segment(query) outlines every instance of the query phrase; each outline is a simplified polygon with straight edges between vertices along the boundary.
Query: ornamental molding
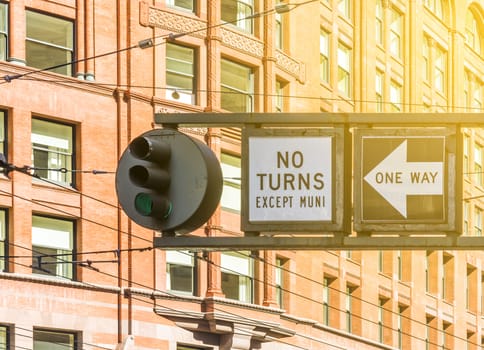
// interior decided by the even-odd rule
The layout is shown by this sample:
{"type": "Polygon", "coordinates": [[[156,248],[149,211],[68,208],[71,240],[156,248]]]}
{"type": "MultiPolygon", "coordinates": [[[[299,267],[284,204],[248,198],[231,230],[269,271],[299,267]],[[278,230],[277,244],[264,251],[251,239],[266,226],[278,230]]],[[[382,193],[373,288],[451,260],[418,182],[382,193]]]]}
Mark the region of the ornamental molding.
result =
{"type": "MultiPolygon", "coordinates": [[[[200,38],[206,38],[206,34],[207,22],[192,16],[173,12],[168,8],[159,8],[152,6],[146,2],[140,2],[140,24],[148,27],[165,29],[171,32],[180,33],[189,33],[188,35],[200,38]]],[[[263,59],[264,55],[264,43],[253,37],[231,28],[228,24],[227,27],[220,27],[221,42],[225,46],[246,54],[250,55],[258,59],[263,59]]],[[[298,61],[279,50],[275,51],[276,64],[279,68],[292,76],[302,83],[306,81],[305,64],[298,61]]]]}
{"type": "Polygon", "coordinates": [[[190,35],[195,37],[204,38],[206,33],[207,23],[197,18],[176,13],[170,12],[169,9],[162,9],[151,6],[143,1],[140,5],[140,24],[144,26],[165,29],[169,31],[180,33],[190,33],[190,35]]]}
{"type": "Polygon", "coordinates": [[[305,67],[304,63],[298,61],[282,52],[283,51],[276,50],[275,54],[277,66],[281,69],[295,77],[300,83],[304,83],[306,79],[305,76],[305,67]]]}
{"type": "Polygon", "coordinates": [[[222,27],[221,30],[222,43],[227,46],[242,52],[246,54],[249,54],[257,58],[262,59],[264,52],[264,46],[262,42],[251,37],[243,35],[239,32],[234,31],[227,28],[222,27]]]}

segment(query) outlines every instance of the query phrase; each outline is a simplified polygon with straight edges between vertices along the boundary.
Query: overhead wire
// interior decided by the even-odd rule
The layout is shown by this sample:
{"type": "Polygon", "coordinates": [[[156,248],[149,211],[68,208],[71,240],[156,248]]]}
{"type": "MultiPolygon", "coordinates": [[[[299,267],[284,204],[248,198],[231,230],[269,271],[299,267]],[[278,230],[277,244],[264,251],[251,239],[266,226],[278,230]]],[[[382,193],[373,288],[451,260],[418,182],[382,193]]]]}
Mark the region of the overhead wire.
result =
{"type": "MultiPolygon", "coordinates": [[[[289,273],[297,275],[297,276],[305,278],[315,283],[321,284],[321,282],[315,281],[305,276],[299,274],[293,271],[287,270],[289,273]]],[[[137,251],[151,250],[153,247],[146,247],[142,248],[136,248],[124,250],[127,251],[134,251],[139,250],[137,251]]],[[[360,301],[367,303],[376,307],[377,305],[365,300],[359,298],[360,301]]],[[[61,212],[65,214],[65,212],[58,208],[47,206],[49,208],[61,212]]],[[[21,199],[35,203],[37,203],[35,200],[30,199],[26,198],[20,197],[21,199]]],[[[99,251],[99,253],[110,253],[117,250],[106,250],[104,251],[99,251]]],[[[409,318],[408,319],[413,322],[418,322],[422,325],[426,324],[413,319],[409,318]]],[[[63,256],[63,254],[54,254],[49,257],[58,257],[63,256]]],[[[80,252],[73,254],[66,254],[69,255],[81,255],[87,253],[80,252]]],[[[86,265],[88,266],[83,266],[81,261],[80,267],[87,267],[92,268],[91,264],[86,265]]],[[[275,266],[265,261],[259,257],[256,259],[258,259],[273,266],[275,266]]],[[[12,195],[6,191],[0,190],[0,192],[4,192],[8,195],[12,195]]],[[[334,289],[338,292],[344,294],[344,292],[337,289],[334,289]]],[[[91,222],[88,218],[80,218],[83,220],[87,220],[91,222]]],[[[60,263],[71,263],[68,261],[63,261],[60,263]]],[[[313,299],[309,298],[312,302],[318,302],[313,299]]],[[[98,253],[95,251],[89,253],[91,254],[98,253]]],[[[131,233],[125,233],[129,235],[134,235],[131,233]]],[[[91,261],[91,263],[96,263],[96,261],[91,261]]],[[[294,292],[288,291],[290,293],[295,294],[294,292]]],[[[397,314],[390,310],[387,311],[397,314]]],[[[41,180],[45,180],[44,178],[40,178],[41,180]]],[[[442,331],[437,328],[436,329],[438,331],[442,331]]],[[[22,247],[23,248],[29,250],[28,248],[22,247]]],[[[254,259],[253,255],[250,257],[254,259]]],[[[151,242],[151,241],[144,239],[147,241],[151,242]]],[[[30,258],[34,256],[28,256],[30,258]]],[[[353,298],[357,298],[355,295],[353,298]]],[[[359,317],[356,314],[355,317],[359,317]]],[[[42,203],[38,203],[39,204],[43,205],[42,203]]],[[[109,227],[114,230],[116,229],[109,227]]],[[[9,242],[8,242],[10,244],[14,244],[9,242]]],[[[95,269],[99,272],[97,268],[95,269]]],[[[404,318],[406,317],[402,315],[404,318]]],[[[31,174],[26,174],[29,175],[31,174]]],[[[101,225],[104,226],[106,225],[101,225]]],[[[105,226],[108,227],[110,226],[105,226]]],[[[112,262],[114,261],[109,261],[112,262]]],[[[341,311],[343,310],[338,310],[341,311]]],[[[463,340],[465,339],[460,339],[463,340]]]]}
{"type": "MultiPolygon", "coordinates": [[[[164,34],[141,40],[136,44],[120,49],[118,49],[107,52],[89,57],[73,60],[69,62],[59,64],[43,68],[20,74],[2,76],[3,80],[0,84],[10,83],[14,80],[35,74],[60,68],[71,65],[120,53],[138,48],[145,49],[160,45],[165,44],[166,40],[160,42],[155,44],[153,40],[160,39],[167,39],[174,40],[180,37],[193,34],[215,28],[225,26],[229,24],[235,24],[239,22],[267,15],[278,11],[278,5],[274,8],[263,11],[230,21],[224,21],[220,23],[188,31],[177,33],[172,33],[164,34]]],[[[289,11],[298,7],[320,0],[309,0],[304,2],[296,4],[286,4],[294,6],[289,11]]]]}
{"type": "MultiPolygon", "coordinates": [[[[99,55],[88,58],[88,59],[92,59],[101,57],[116,53],[122,52],[128,50],[130,50],[134,48],[139,47],[139,44],[127,48],[99,55]]],[[[46,68],[42,70],[35,71],[27,73],[20,77],[14,77],[17,78],[21,78],[27,76],[31,74],[37,73],[41,71],[54,69],[60,67],[58,66],[54,66],[52,67],[46,68]]],[[[299,98],[306,98],[323,99],[325,98],[317,97],[306,97],[290,96],[286,96],[284,97],[299,98]]],[[[355,100],[353,101],[357,102],[378,103],[375,101],[359,101],[355,100]]],[[[80,60],[78,61],[74,61],[69,64],[73,64],[82,61],[80,60]]],[[[468,108],[466,107],[453,107],[456,108],[468,108]]],[[[57,210],[57,208],[50,208],[53,209],[57,210]]],[[[306,3],[311,2],[313,1],[307,1],[308,2],[306,3]]],[[[439,107],[443,107],[440,104],[439,107]]],[[[80,218],[85,220],[87,220],[84,218],[80,218]]],[[[190,33],[186,33],[185,35],[189,34],[190,33]]],[[[281,96],[279,95],[273,95],[276,96],[281,96]]],[[[411,105],[409,104],[404,104],[407,105],[411,105]]],[[[259,14],[259,16],[261,15],[263,14],[259,14]]],[[[131,234],[133,233],[129,233],[127,234],[131,234]]],[[[170,37],[170,35],[167,36],[170,37]]],[[[386,102],[389,103],[391,102],[386,102]]],[[[88,253],[83,253],[86,254],[88,253]]]]}
{"type": "MultiPolygon", "coordinates": [[[[247,93],[231,91],[215,90],[177,88],[176,91],[192,93],[210,93],[230,95],[246,95],[250,96],[279,97],[285,99],[318,100],[320,101],[345,102],[372,104],[393,105],[396,103],[392,101],[363,99],[359,99],[343,97],[313,96],[305,95],[293,95],[269,93],[265,92],[257,93],[258,92],[247,93]]],[[[59,83],[66,85],[104,86],[102,87],[123,88],[131,89],[133,88],[144,89],[167,90],[173,90],[173,87],[166,87],[147,85],[118,84],[112,83],[104,83],[96,81],[70,80],[53,80],[35,77],[30,77],[22,80],[30,80],[42,82],[59,83]]],[[[405,102],[399,102],[397,105],[411,107],[437,107],[454,110],[460,110],[472,113],[484,111],[484,107],[457,106],[455,105],[430,104],[405,102]]],[[[403,114],[407,112],[402,111],[397,113],[403,114]]]]}
{"type": "MultiPolygon", "coordinates": [[[[171,293],[166,291],[160,290],[147,286],[143,284],[132,281],[126,278],[120,277],[125,282],[129,282],[139,287],[141,287],[149,291],[160,293],[169,296],[179,296],[175,293],[171,293]]],[[[243,315],[227,311],[227,310],[214,307],[214,311],[219,311],[246,321],[254,322],[254,319],[249,318],[243,315]]],[[[314,341],[330,346],[334,348],[343,350],[346,349],[336,345],[332,344],[319,339],[311,339],[314,341]]],[[[274,338],[273,341],[278,342],[296,347],[302,349],[309,350],[309,349],[288,343],[284,342],[279,339],[274,338]]],[[[104,272],[100,270],[95,271],[106,276],[118,279],[119,277],[110,273],[104,272]]],[[[88,286],[95,287],[99,287],[88,282],[80,281],[78,283],[88,286]]],[[[180,310],[164,306],[159,306],[167,310],[180,312],[180,310]]],[[[242,328],[239,329],[244,332],[245,335],[253,335],[242,328]]],[[[148,303],[148,301],[137,298],[133,298],[143,302],[148,303]]],[[[182,314],[191,315],[187,312],[181,311],[182,314]]],[[[305,337],[306,336],[299,334],[295,334],[299,336],[305,337]]],[[[29,248],[25,247],[23,248],[29,250],[29,248]]],[[[150,299],[153,299],[153,296],[150,296],[150,299]]],[[[53,275],[52,276],[58,277],[60,276],[53,275]]],[[[14,264],[18,264],[15,261],[14,264]]],[[[149,305],[152,305],[151,301],[149,305]]],[[[21,264],[19,265],[26,266],[21,264]]],[[[240,328],[234,327],[238,329],[240,328]]]]}

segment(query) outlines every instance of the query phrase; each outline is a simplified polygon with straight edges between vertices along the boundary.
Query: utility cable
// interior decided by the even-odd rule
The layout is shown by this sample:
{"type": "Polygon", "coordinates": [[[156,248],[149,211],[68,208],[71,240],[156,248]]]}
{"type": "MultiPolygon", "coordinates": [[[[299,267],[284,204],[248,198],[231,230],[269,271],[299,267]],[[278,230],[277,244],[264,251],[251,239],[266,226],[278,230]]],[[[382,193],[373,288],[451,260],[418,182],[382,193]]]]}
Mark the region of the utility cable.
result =
{"type": "Polygon", "coordinates": [[[165,34],[141,40],[136,44],[125,48],[119,49],[85,58],[70,61],[70,62],[58,64],[53,66],[35,70],[26,73],[11,75],[2,76],[3,81],[0,84],[10,83],[14,80],[35,74],[60,68],[71,65],[120,53],[138,48],[145,49],[160,45],[166,43],[166,40],[156,44],[154,42],[155,39],[168,39],[173,41],[183,36],[189,35],[230,24],[235,24],[242,21],[267,15],[283,9],[284,12],[287,12],[298,7],[313,2],[320,0],[310,0],[305,2],[297,4],[290,4],[295,6],[288,10],[283,6],[276,6],[275,8],[257,13],[241,18],[236,19],[232,21],[226,21],[210,26],[180,33],[173,33],[165,34]]]}
{"type": "MultiPolygon", "coordinates": [[[[196,89],[176,88],[175,90],[181,92],[193,93],[197,92],[206,93],[212,93],[228,95],[245,95],[249,96],[278,97],[285,99],[292,99],[315,100],[337,102],[346,102],[350,101],[354,103],[379,104],[388,105],[396,104],[391,101],[383,101],[345,98],[341,97],[310,96],[308,95],[293,95],[262,93],[244,93],[240,92],[216,90],[196,89]]],[[[71,85],[93,85],[116,88],[125,88],[129,89],[136,88],[142,89],[169,90],[174,90],[173,87],[165,87],[142,85],[121,84],[109,83],[103,83],[95,81],[69,80],[52,80],[34,77],[30,77],[22,80],[30,80],[42,82],[47,82],[71,85]]],[[[400,102],[398,105],[410,107],[442,107],[447,109],[460,110],[467,110],[467,113],[471,114],[477,112],[484,111],[484,107],[457,106],[451,105],[445,105],[437,104],[431,105],[420,103],[400,102]]],[[[408,112],[394,112],[397,113],[403,114],[408,112]]]]}

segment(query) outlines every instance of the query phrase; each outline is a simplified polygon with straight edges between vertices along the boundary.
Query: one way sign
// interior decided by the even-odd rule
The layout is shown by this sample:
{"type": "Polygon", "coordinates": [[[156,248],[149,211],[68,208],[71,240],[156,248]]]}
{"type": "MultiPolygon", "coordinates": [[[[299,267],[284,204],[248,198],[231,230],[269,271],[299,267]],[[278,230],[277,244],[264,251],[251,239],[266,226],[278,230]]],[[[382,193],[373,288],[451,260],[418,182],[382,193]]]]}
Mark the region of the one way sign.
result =
{"type": "MultiPolygon", "coordinates": [[[[394,208],[405,218],[407,218],[407,196],[413,195],[415,196],[434,195],[441,196],[444,194],[443,181],[444,174],[443,161],[424,161],[413,162],[407,161],[408,149],[408,139],[405,139],[402,143],[365,176],[364,180],[394,208]]],[[[441,153],[443,149],[441,146],[437,152],[441,153]]]]}
{"type": "MultiPolygon", "coordinates": [[[[449,169],[449,136],[442,129],[420,132],[415,129],[404,130],[400,129],[365,129],[356,134],[355,161],[355,229],[363,231],[430,231],[436,229],[446,231],[454,226],[454,222],[449,226],[449,217],[455,218],[455,203],[449,206],[449,191],[454,194],[455,170],[455,157],[452,158],[453,169],[449,169]],[[449,186],[449,179],[453,180],[449,186]]],[[[455,149],[455,137],[454,144],[450,149],[455,149]]]]}

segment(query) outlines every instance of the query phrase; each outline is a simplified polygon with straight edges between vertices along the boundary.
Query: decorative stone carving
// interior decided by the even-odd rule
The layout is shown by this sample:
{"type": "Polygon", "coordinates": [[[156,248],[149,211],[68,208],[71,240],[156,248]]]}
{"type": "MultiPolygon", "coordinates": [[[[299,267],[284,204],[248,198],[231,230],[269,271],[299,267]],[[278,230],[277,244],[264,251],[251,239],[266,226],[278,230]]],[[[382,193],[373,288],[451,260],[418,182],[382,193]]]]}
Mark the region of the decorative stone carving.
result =
{"type": "Polygon", "coordinates": [[[305,68],[304,63],[297,61],[279,50],[276,50],[275,57],[276,55],[276,63],[278,67],[290,74],[294,76],[299,82],[304,83],[306,79],[305,78],[305,68]]]}
{"type": "Polygon", "coordinates": [[[190,35],[202,38],[206,37],[206,31],[207,25],[205,21],[192,17],[174,13],[154,7],[144,5],[144,11],[140,11],[140,23],[143,25],[153,27],[160,28],[179,33],[190,33],[190,35]]]}
{"type": "MultiPolygon", "coordinates": [[[[168,9],[154,7],[145,2],[140,2],[140,24],[146,26],[160,28],[177,33],[186,33],[189,35],[201,38],[205,38],[207,34],[206,28],[208,24],[204,21],[192,16],[173,12],[168,9]]],[[[239,51],[244,54],[248,54],[259,59],[263,59],[264,53],[264,43],[256,38],[228,27],[220,27],[221,39],[223,45],[239,51]]],[[[280,50],[275,50],[276,62],[278,67],[296,78],[299,82],[304,83],[306,79],[305,74],[305,64],[292,58],[280,50]]]]}
{"type": "Polygon", "coordinates": [[[227,46],[231,47],[245,53],[261,59],[263,56],[264,51],[264,47],[263,43],[259,41],[254,38],[246,36],[239,32],[233,31],[227,28],[221,28],[222,43],[227,46]]]}

